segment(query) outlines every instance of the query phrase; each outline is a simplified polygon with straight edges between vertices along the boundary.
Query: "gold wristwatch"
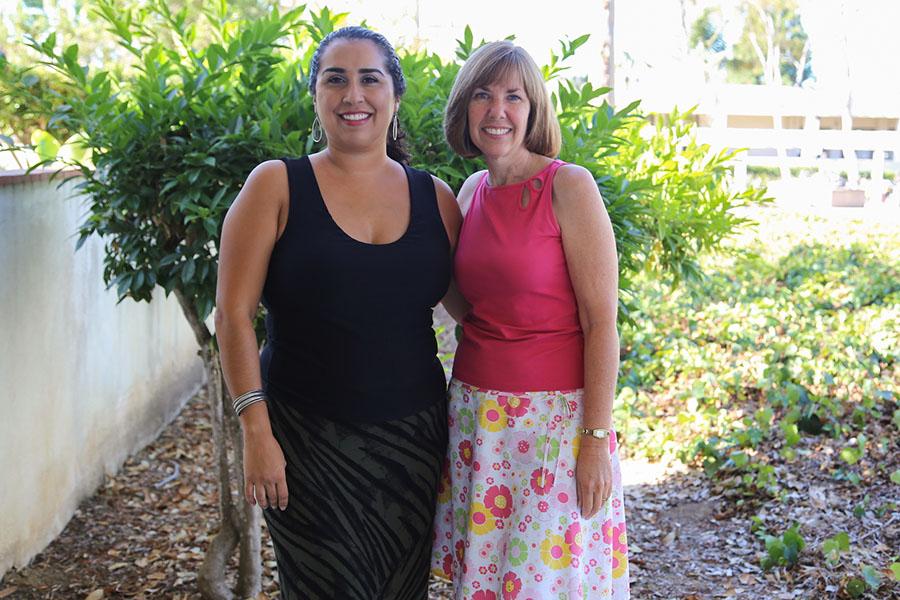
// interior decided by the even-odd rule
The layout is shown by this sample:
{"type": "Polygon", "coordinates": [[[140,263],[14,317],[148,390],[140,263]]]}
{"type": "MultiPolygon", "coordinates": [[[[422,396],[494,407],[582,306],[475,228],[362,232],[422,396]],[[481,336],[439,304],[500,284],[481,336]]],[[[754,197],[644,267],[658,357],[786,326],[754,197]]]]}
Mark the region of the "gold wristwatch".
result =
{"type": "Polygon", "coordinates": [[[597,428],[593,429],[581,427],[579,431],[582,435],[586,435],[594,437],[598,439],[607,439],[610,435],[610,429],[597,428]]]}

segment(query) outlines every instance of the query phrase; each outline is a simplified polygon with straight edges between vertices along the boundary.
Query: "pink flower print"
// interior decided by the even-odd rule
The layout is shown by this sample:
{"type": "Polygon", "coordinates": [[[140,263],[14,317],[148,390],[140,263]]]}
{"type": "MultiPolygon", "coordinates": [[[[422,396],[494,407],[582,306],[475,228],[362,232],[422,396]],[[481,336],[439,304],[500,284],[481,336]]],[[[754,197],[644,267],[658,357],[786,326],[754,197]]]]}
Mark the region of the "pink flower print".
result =
{"type": "Polygon", "coordinates": [[[533,471],[531,478],[531,487],[537,494],[542,495],[548,494],[553,486],[555,477],[550,471],[542,467],[533,471]]]}
{"type": "Polygon", "coordinates": [[[624,522],[613,526],[611,518],[602,525],[603,540],[606,544],[611,545],[614,551],[618,551],[623,554],[627,553],[627,544],[626,527],[624,522]]]}
{"type": "Polygon", "coordinates": [[[575,522],[568,527],[565,533],[565,542],[569,545],[569,549],[572,555],[579,556],[582,554],[582,535],[580,523],[575,522]]]}
{"type": "Polygon", "coordinates": [[[496,593],[490,590],[479,590],[472,596],[472,600],[497,600],[496,593]]]}
{"type": "Polygon", "coordinates": [[[493,516],[499,518],[506,518],[510,516],[512,511],[512,496],[508,487],[503,485],[498,485],[488,489],[485,495],[485,504],[493,516]]]}
{"type": "Polygon", "coordinates": [[[626,526],[625,522],[621,522],[618,526],[614,527],[613,546],[614,551],[620,552],[623,554],[627,554],[627,541],[626,526]]]}
{"type": "Polygon", "coordinates": [[[518,417],[527,414],[530,404],[530,399],[526,397],[510,396],[503,395],[498,397],[499,404],[510,417],[518,417]]]}
{"type": "Polygon", "coordinates": [[[519,452],[523,454],[524,454],[528,452],[530,448],[530,446],[529,442],[525,440],[521,440],[520,442],[519,440],[517,447],[519,452]]]}
{"type": "Polygon", "coordinates": [[[543,513],[543,512],[547,512],[548,508],[549,510],[549,505],[547,501],[541,500],[538,504],[538,510],[543,513]]]}
{"type": "Polygon", "coordinates": [[[617,447],[617,437],[613,431],[609,438],[609,454],[612,455],[616,451],[617,447]]]}
{"type": "Polygon", "coordinates": [[[462,461],[466,466],[472,466],[473,452],[472,444],[470,440],[462,440],[459,445],[459,454],[462,461]]]}
{"type": "MultiPolygon", "coordinates": [[[[613,527],[612,523],[612,519],[608,519],[602,524],[601,529],[604,543],[611,544],[612,542],[612,531],[613,527]]],[[[594,535],[596,541],[596,532],[594,535]]]]}
{"type": "Polygon", "coordinates": [[[498,569],[496,564],[492,563],[488,566],[488,571],[492,574],[496,574],[498,569]]]}
{"type": "Polygon", "coordinates": [[[463,540],[458,540],[455,545],[455,553],[457,562],[462,563],[464,562],[465,550],[465,544],[463,540]]]}
{"type": "Polygon", "coordinates": [[[446,554],[444,557],[442,567],[444,577],[451,580],[454,578],[453,571],[453,564],[452,555],[446,554]]]}
{"type": "Polygon", "coordinates": [[[502,600],[515,600],[522,588],[522,581],[513,572],[509,572],[503,577],[502,588],[502,600]]]}

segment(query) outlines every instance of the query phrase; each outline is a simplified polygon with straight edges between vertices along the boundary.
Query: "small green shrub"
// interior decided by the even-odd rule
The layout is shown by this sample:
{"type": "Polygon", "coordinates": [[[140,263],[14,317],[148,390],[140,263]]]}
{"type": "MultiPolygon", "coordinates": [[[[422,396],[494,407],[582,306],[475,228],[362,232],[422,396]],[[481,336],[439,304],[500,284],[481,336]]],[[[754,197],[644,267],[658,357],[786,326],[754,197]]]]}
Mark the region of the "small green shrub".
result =
{"type": "Polygon", "coordinates": [[[800,553],[805,547],[805,542],[799,532],[799,524],[795,524],[780,536],[764,535],[766,553],[761,562],[762,570],[769,570],[774,567],[781,566],[792,568],[798,564],[800,553]]]}

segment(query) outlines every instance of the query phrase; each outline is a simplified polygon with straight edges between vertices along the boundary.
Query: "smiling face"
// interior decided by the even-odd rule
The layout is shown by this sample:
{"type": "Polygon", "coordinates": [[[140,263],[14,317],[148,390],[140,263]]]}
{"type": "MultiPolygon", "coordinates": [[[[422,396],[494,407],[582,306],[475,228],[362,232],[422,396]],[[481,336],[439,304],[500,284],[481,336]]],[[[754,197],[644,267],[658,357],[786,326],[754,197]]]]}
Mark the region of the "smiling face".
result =
{"type": "Polygon", "coordinates": [[[489,160],[529,153],[524,144],[531,106],[521,77],[514,69],[510,69],[493,82],[475,87],[468,104],[468,132],[472,142],[482,153],[489,160]]]}
{"type": "Polygon", "coordinates": [[[315,109],[331,147],[358,151],[375,147],[384,148],[388,128],[399,103],[395,96],[392,80],[385,63],[385,57],[376,44],[368,40],[354,39],[337,39],[330,43],[320,57],[320,67],[315,87],[315,109]]]}

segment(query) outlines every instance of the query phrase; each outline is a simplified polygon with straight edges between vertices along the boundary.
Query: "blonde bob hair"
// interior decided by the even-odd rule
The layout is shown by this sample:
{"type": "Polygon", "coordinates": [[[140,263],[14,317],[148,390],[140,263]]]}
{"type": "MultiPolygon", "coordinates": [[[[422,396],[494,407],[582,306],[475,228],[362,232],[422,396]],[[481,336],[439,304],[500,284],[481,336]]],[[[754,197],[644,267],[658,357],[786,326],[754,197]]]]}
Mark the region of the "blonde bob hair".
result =
{"type": "Polygon", "coordinates": [[[528,151],[555,159],[560,151],[561,137],[559,124],[539,67],[525,50],[508,41],[498,41],[489,43],[476,50],[468,59],[458,73],[449,96],[444,118],[444,131],[447,142],[456,153],[468,159],[482,154],[474,144],[469,134],[468,106],[476,88],[489,85],[511,73],[518,74],[521,78],[530,106],[524,143],[528,151]]]}

